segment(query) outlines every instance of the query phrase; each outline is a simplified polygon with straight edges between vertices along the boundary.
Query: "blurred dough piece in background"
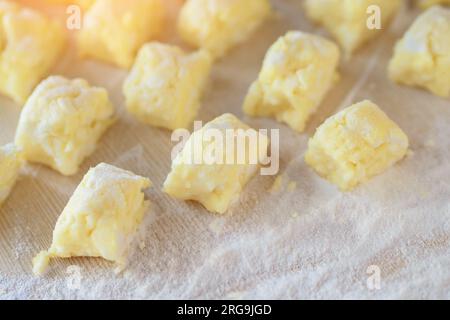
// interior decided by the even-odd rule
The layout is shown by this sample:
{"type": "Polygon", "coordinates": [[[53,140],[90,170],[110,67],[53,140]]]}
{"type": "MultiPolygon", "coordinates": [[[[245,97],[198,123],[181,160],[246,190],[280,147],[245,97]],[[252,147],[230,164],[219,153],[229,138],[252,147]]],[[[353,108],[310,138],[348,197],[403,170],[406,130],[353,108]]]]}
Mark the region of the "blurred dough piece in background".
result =
{"type": "Polygon", "coordinates": [[[35,10],[27,8],[10,1],[0,1],[0,92],[5,95],[13,99],[17,104],[23,104],[41,79],[47,75],[58,60],[62,52],[66,42],[66,37],[63,27],[56,22],[49,19],[39,12],[35,10]]]}
{"type": "Polygon", "coordinates": [[[450,9],[439,6],[433,6],[419,16],[402,38],[396,45],[394,55],[389,64],[389,72],[391,79],[399,83],[411,86],[416,86],[425,88],[438,96],[447,97],[450,95],[450,9]]]}
{"type": "Polygon", "coordinates": [[[83,26],[78,35],[78,46],[81,57],[90,57],[99,59],[127,69],[131,67],[134,61],[136,55],[141,46],[148,41],[157,39],[161,34],[164,28],[165,23],[165,7],[162,0],[145,0],[123,1],[97,0],[85,14],[83,20],[83,26]]]}
{"type": "Polygon", "coordinates": [[[304,5],[307,15],[316,22],[322,25],[337,39],[348,57],[356,50],[387,28],[389,22],[395,15],[401,7],[402,0],[305,0],[304,5]],[[370,16],[369,9],[372,6],[377,6],[381,11],[381,29],[369,29],[367,23],[370,16]]]}
{"type": "Polygon", "coordinates": [[[189,44],[195,47],[208,50],[214,58],[221,58],[234,46],[246,40],[270,15],[272,9],[269,0],[187,0],[181,11],[178,23],[178,27],[181,38],[189,44]]]}

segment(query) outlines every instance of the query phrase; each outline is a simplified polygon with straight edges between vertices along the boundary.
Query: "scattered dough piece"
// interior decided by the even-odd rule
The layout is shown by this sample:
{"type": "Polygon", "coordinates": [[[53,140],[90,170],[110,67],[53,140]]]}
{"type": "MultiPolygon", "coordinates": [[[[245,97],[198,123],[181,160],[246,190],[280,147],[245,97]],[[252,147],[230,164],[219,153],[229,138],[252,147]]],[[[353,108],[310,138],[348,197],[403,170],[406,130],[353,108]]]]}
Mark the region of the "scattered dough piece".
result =
{"type": "Polygon", "coordinates": [[[49,250],[39,253],[33,260],[33,272],[38,275],[44,273],[51,258],[58,257],[64,258],[75,257],[101,257],[107,260],[115,262],[120,270],[124,268],[127,262],[130,246],[148,208],[149,202],[144,200],[143,190],[151,186],[150,180],[107,164],[101,163],[86,174],[57,221],[53,234],[53,241],[49,250]]]}
{"type": "Polygon", "coordinates": [[[14,144],[8,144],[0,148],[0,207],[9,195],[18,177],[19,173],[24,161],[23,162],[22,154],[14,144]]]}
{"type": "Polygon", "coordinates": [[[297,187],[297,183],[294,181],[289,180],[289,176],[287,178],[285,174],[281,174],[276,177],[276,178],[273,183],[272,186],[269,191],[273,194],[277,194],[281,192],[282,191],[287,190],[287,192],[294,192],[297,187]]]}
{"type": "Polygon", "coordinates": [[[432,6],[440,4],[445,5],[450,5],[450,0],[417,0],[418,3],[421,8],[428,8],[432,6]]]}
{"type": "Polygon", "coordinates": [[[66,38],[63,28],[55,22],[51,21],[38,12],[28,8],[23,7],[13,2],[0,0],[0,92],[8,96],[18,103],[23,104],[41,79],[45,77],[58,58],[64,47],[66,38]]]}
{"type": "Polygon", "coordinates": [[[148,41],[158,36],[163,29],[164,21],[164,7],[161,0],[145,0],[123,1],[97,0],[89,9],[84,16],[83,27],[78,36],[80,52],[81,56],[87,56],[97,58],[104,61],[112,63],[124,68],[129,68],[133,63],[136,54],[141,46],[148,41]]]}
{"type": "Polygon", "coordinates": [[[219,58],[225,55],[227,51],[236,45],[246,40],[271,14],[271,7],[268,0],[187,0],[179,15],[178,29],[181,36],[186,42],[198,48],[206,49],[210,51],[214,58],[219,58]]]}
{"type": "Polygon", "coordinates": [[[440,96],[447,97],[450,95],[450,9],[436,6],[429,9],[420,15],[405,35],[397,44],[395,48],[395,52],[389,66],[389,72],[391,79],[399,83],[411,86],[418,86],[423,87],[440,96]]]}
{"type": "Polygon", "coordinates": [[[322,176],[337,185],[341,190],[348,191],[357,185],[382,172],[405,156],[408,149],[408,139],[404,132],[392,121],[388,118],[384,112],[371,102],[367,100],[356,104],[342,111],[328,119],[317,130],[314,136],[309,142],[309,147],[305,157],[306,162],[322,176]]]}
{"type": "Polygon", "coordinates": [[[16,145],[22,148],[26,159],[31,162],[35,162],[45,164],[65,175],[72,175],[77,173],[79,165],[95,150],[97,142],[103,134],[114,122],[114,108],[109,100],[107,91],[103,88],[91,87],[86,81],[81,79],[69,80],[59,76],[52,76],[42,82],[35,90],[25,105],[20,117],[15,139],[16,145]]]}
{"type": "Polygon", "coordinates": [[[338,41],[348,56],[357,49],[368,41],[387,28],[388,23],[400,8],[402,0],[305,0],[305,6],[308,17],[325,26],[328,30],[338,41]],[[372,11],[368,11],[370,6],[378,6],[381,11],[381,29],[369,29],[367,23],[369,18],[373,15],[372,11]]]}
{"type": "Polygon", "coordinates": [[[187,54],[177,47],[154,42],[143,46],[129,75],[124,84],[124,91],[128,111],[142,121],[155,126],[167,128],[173,130],[180,128],[187,128],[195,118],[200,107],[200,100],[210,73],[212,61],[208,51],[203,51],[187,54]]]}
{"type": "Polygon", "coordinates": [[[275,117],[278,121],[287,123],[293,129],[300,132],[304,131],[307,120],[315,112],[317,108],[337,77],[337,68],[340,56],[338,47],[332,42],[318,36],[296,31],[291,31],[277,41],[269,50],[266,56],[258,79],[253,83],[245,100],[243,108],[246,114],[253,116],[275,117]]]}
{"type": "Polygon", "coordinates": [[[232,203],[238,200],[240,194],[244,187],[256,172],[261,162],[266,160],[269,141],[266,136],[249,127],[231,114],[225,114],[210,122],[201,129],[193,133],[182,150],[173,161],[172,170],[164,184],[164,191],[175,198],[186,200],[195,200],[203,204],[210,212],[225,213],[232,203]],[[238,143],[252,134],[255,138],[254,143],[238,143]],[[243,156],[243,161],[237,161],[239,154],[243,156]],[[210,161],[210,157],[219,159],[221,161],[210,161]]]}

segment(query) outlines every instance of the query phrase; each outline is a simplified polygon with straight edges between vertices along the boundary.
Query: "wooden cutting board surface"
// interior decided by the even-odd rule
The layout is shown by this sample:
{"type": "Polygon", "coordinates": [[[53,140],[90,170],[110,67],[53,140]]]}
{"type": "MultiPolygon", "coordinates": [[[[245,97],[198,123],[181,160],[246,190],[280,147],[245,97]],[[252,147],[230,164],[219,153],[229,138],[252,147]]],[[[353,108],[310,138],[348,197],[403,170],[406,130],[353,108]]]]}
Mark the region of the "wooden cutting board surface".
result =
{"type": "MultiPolygon", "coordinates": [[[[177,201],[163,194],[160,189],[170,168],[170,155],[173,145],[170,139],[170,132],[141,124],[125,113],[121,86],[127,72],[97,61],[78,59],[73,43],[52,73],[71,77],[83,77],[93,84],[107,88],[120,116],[118,123],[103,137],[95,153],[85,161],[79,173],[72,177],[64,177],[44,166],[28,165],[10,197],[0,210],[0,296],[36,298],[70,297],[123,298],[133,297],[126,284],[149,281],[158,289],[154,274],[165,274],[173,287],[170,292],[151,290],[144,297],[226,297],[226,293],[235,289],[247,292],[270,276],[281,276],[297,270],[292,263],[284,263],[282,258],[256,268],[262,268],[258,274],[243,271],[246,280],[231,281],[237,275],[223,273],[216,286],[198,285],[202,289],[181,293],[186,280],[195,281],[203,277],[185,266],[199,266],[203,258],[222,247],[229,238],[256,236],[263,230],[279,230],[282,234],[286,224],[279,219],[295,214],[306,215],[321,209],[324,204],[331,205],[330,214],[335,217],[355,214],[352,219],[372,220],[363,214],[358,218],[356,211],[365,206],[379,206],[380,221],[385,221],[381,211],[385,210],[386,218],[398,223],[397,217],[411,218],[430,207],[430,223],[422,233],[437,260],[448,257],[449,229],[448,208],[450,172],[449,166],[450,146],[450,104],[448,100],[436,97],[422,90],[397,86],[388,80],[386,70],[395,41],[401,36],[419,12],[410,8],[381,36],[358,52],[351,60],[341,62],[341,82],[334,87],[310,122],[304,134],[299,134],[269,119],[252,119],[244,116],[241,108],[248,86],[256,78],[266,51],[277,38],[289,30],[297,29],[327,36],[327,32],[305,19],[299,0],[273,0],[274,4],[280,14],[264,26],[250,39],[216,64],[198,120],[208,121],[226,112],[231,112],[256,128],[279,128],[281,137],[281,172],[298,186],[289,194],[272,195],[269,191],[276,177],[256,177],[247,188],[239,205],[223,218],[209,214],[198,204],[177,201]],[[55,261],[47,278],[36,280],[31,274],[31,259],[36,253],[50,245],[52,230],[59,215],[85,173],[99,162],[107,162],[151,178],[155,187],[147,195],[153,202],[152,214],[154,221],[149,227],[146,250],[135,257],[128,272],[129,282],[105,287],[90,295],[87,289],[82,293],[64,292],[53,289],[65,278],[68,266],[75,265],[97,274],[87,276],[87,282],[114,281],[110,264],[100,259],[71,259],[55,261]],[[391,170],[349,195],[343,195],[308,169],[302,160],[308,138],[320,123],[340,109],[365,98],[373,100],[404,129],[410,138],[413,155],[391,170]],[[215,226],[221,226],[224,231],[218,236],[210,235],[215,226]],[[398,210],[399,216],[389,216],[387,212],[398,210]]],[[[419,258],[407,255],[398,261],[396,239],[392,240],[383,250],[373,249],[370,256],[391,273],[399,277],[399,285],[408,278],[401,271],[419,258]]],[[[0,144],[12,142],[21,108],[4,97],[0,97],[0,144]]],[[[286,245],[307,251],[306,230],[301,238],[286,231],[286,245]]],[[[327,222],[313,223],[317,236],[315,243],[329,240],[320,230],[327,222]]],[[[164,39],[178,44],[172,27],[164,39]]],[[[404,242],[416,237],[402,229],[404,242]]],[[[308,223],[299,221],[295,226],[300,230],[308,223]]],[[[445,279],[437,278],[438,286],[445,286],[445,279]]],[[[51,13],[61,17],[61,11],[51,9],[51,13]]],[[[266,240],[270,249],[271,239],[262,237],[261,244],[266,240]]],[[[254,258],[266,259],[262,252],[254,258]]]]}

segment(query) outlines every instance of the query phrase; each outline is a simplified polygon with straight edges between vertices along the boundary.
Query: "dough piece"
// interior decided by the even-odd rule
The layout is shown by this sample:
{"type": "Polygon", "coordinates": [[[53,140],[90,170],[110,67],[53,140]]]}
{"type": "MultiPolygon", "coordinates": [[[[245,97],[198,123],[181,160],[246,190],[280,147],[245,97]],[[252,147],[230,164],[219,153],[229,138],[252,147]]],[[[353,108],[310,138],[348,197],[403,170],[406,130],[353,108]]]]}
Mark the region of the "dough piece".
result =
{"type": "Polygon", "coordinates": [[[212,62],[209,52],[201,51],[190,54],[183,52],[180,48],[159,43],[147,43],[140,51],[133,67],[128,77],[125,81],[123,90],[126,98],[127,110],[143,122],[156,126],[174,130],[178,128],[188,128],[195,118],[200,107],[200,101],[211,70],[212,62]]]}
{"type": "Polygon", "coordinates": [[[57,221],[53,234],[52,244],[48,251],[42,251],[33,260],[33,271],[37,276],[44,273],[51,258],[59,257],[63,258],[76,257],[100,257],[116,263],[120,271],[125,267],[131,244],[149,206],[149,202],[144,200],[143,190],[151,186],[150,180],[107,164],[101,163],[86,174],[57,221]]]}
{"type": "Polygon", "coordinates": [[[164,184],[164,191],[173,197],[184,200],[196,200],[205,206],[207,210],[217,213],[225,213],[232,204],[237,201],[241,192],[250,179],[254,176],[262,161],[267,160],[268,139],[266,135],[260,134],[243,123],[233,115],[225,114],[210,122],[201,129],[193,133],[182,150],[173,161],[171,171],[164,184]],[[238,143],[252,134],[255,138],[252,143],[238,143]],[[239,153],[242,157],[240,162],[238,157],[239,153]]]}
{"type": "Polygon", "coordinates": [[[269,50],[265,58],[262,69],[257,80],[252,85],[245,100],[243,108],[245,113],[252,116],[273,117],[279,121],[286,123],[295,130],[300,132],[304,131],[307,120],[316,110],[337,77],[337,69],[340,55],[338,47],[332,42],[321,37],[297,31],[292,31],[278,40],[269,50]]]}
{"type": "Polygon", "coordinates": [[[161,0],[144,0],[122,1],[96,0],[95,2],[84,15],[83,27],[78,36],[78,40],[81,56],[86,57],[93,57],[116,65],[123,68],[130,68],[134,62],[135,56],[142,45],[147,42],[157,37],[162,31],[164,23],[165,9],[161,0]]]}
{"type": "Polygon", "coordinates": [[[236,45],[245,41],[271,14],[271,7],[268,0],[187,0],[180,13],[178,27],[179,32],[182,38],[191,45],[197,48],[202,48],[210,51],[214,58],[219,58],[225,55],[227,51],[236,45]]]}
{"type": "Polygon", "coordinates": [[[31,93],[36,85],[47,75],[52,67],[57,61],[65,45],[66,37],[62,26],[48,19],[38,12],[28,8],[23,7],[13,2],[0,0],[0,93],[12,98],[17,104],[23,104],[31,93]]]}
{"type": "Polygon", "coordinates": [[[15,140],[16,145],[22,148],[25,158],[29,161],[47,165],[65,175],[71,175],[76,174],[81,163],[95,150],[97,142],[103,134],[114,122],[114,108],[109,100],[107,91],[102,88],[92,87],[83,79],[69,80],[59,76],[52,76],[42,82],[31,95],[24,108],[20,117],[15,140]]]}
{"type": "Polygon", "coordinates": [[[366,100],[341,111],[324,122],[317,130],[314,137],[310,139],[308,149],[305,157],[306,163],[312,167],[319,174],[338,186],[342,191],[347,191],[381,173],[405,156],[408,149],[408,139],[404,132],[392,121],[388,118],[384,112],[371,102],[366,100]]]}
{"type": "Polygon", "coordinates": [[[436,6],[429,9],[420,15],[404,36],[396,45],[394,55],[390,62],[389,69],[390,78],[399,83],[411,86],[417,86],[425,88],[439,96],[446,97],[450,96],[450,9],[436,6]]]}
{"type": "Polygon", "coordinates": [[[323,25],[338,41],[344,50],[348,57],[357,49],[380,33],[381,31],[386,29],[390,20],[398,11],[402,2],[401,0],[305,0],[305,7],[307,15],[313,20],[323,25]],[[381,11],[381,29],[369,29],[367,23],[374,11],[368,10],[370,6],[378,6],[381,11]]]}
{"type": "Polygon", "coordinates": [[[13,144],[9,144],[4,146],[0,147],[0,207],[5,200],[6,200],[10,193],[19,175],[19,172],[23,164],[23,159],[22,154],[18,148],[13,144]]]}

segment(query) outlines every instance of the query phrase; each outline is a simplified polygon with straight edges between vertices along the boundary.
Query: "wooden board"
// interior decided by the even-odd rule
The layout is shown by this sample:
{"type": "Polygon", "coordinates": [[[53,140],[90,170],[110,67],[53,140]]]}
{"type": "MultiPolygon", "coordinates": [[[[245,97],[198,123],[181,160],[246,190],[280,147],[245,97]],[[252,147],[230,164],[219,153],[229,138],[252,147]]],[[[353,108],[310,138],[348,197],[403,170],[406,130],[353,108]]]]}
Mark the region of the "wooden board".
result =
{"type": "MultiPolygon", "coordinates": [[[[0,297],[9,298],[197,298],[254,297],[273,298],[330,297],[448,297],[449,287],[448,259],[449,255],[450,141],[450,102],[419,89],[400,87],[388,81],[386,70],[393,46],[419,12],[411,8],[405,9],[395,23],[378,38],[341,65],[341,81],[334,87],[310,122],[304,134],[299,134],[269,119],[252,119],[244,116],[241,108],[243,99],[251,82],[256,78],[266,51],[277,38],[289,30],[297,29],[327,35],[325,31],[305,18],[299,0],[273,0],[280,16],[265,24],[254,36],[215,65],[198,120],[208,121],[225,112],[231,112],[256,128],[279,128],[281,136],[281,174],[298,185],[294,191],[269,192],[275,177],[256,177],[246,189],[240,202],[230,213],[222,217],[209,214],[199,204],[176,201],[161,192],[161,186],[170,168],[171,139],[170,132],[138,123],[124,111],[121,84],[127,72],[94,60],[79,61],[73,44],[52,73],[81,78],[108,89],[121,119],[103,138],[96,152],[85,161],[79,173],[72,177],[64,177],[43,166],[29,165],[8,200],[0,210],[0,297]],[[151,178],[155,187],[147,195],[153,201],[152,222],[148,228],[145,250],[135,254],[127,271],[122,275],[114,276],[110,264],[100,259],[71,259],[55,261],[49,274],[42,279],[31,276],[31,259],[36,253],[50,245],[52,231],[58,216],[88,168],[100,162],[107,162],[151,178]],[[340,109],[367,97],[377,103],[409,134],[413,154],[397,166],[349,194],[342,194],[307,168],[302,159],[309,137],[320,123],[340,109]],[[381,267],[385,290],[371,291],[365,287],[367,267],[373,264],[381,267]],[[82,268],[82,289],[70,290],[65,285],[71,264],[82,268]],[[426,274],[424,260],[435,267],[434,275],[426,274]]],[[[4,97],[0,97],[0,144],[12,142],[21,108],[4,97]]],[[[166,37],[171,42],[179,43],[171,29],[166,37]]],[[[57,10],[51,10],[52,14],[62,14],[57,10]]]]}

